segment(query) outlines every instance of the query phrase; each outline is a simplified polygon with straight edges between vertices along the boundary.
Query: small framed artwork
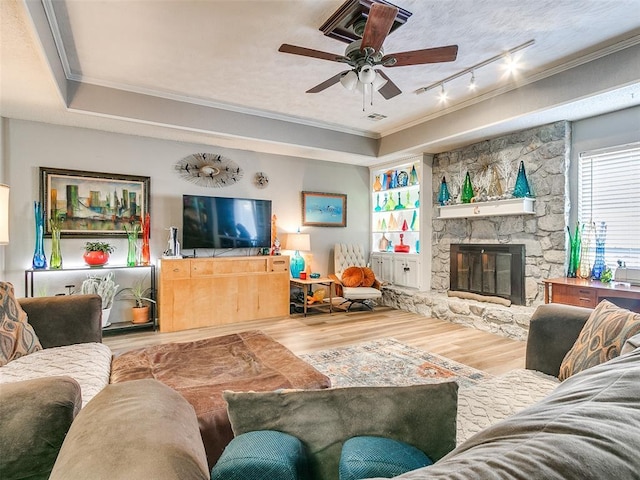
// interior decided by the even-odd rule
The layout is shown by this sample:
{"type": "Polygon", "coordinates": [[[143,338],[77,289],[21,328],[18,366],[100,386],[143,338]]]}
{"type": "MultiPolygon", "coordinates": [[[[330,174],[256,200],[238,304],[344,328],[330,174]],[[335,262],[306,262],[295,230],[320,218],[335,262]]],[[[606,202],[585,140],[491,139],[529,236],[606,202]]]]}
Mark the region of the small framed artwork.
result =
{"type": "MultiPolygon", "coordinates": [[[[61,235],[72,237],[126,236],[124,225],[139,221],[149,212],[150,194],[150,177],[118,174],[103,173],[40,167],[40,198],[46,220],[57,218],[61,224],[61,235]]],[[[46,221],[45,235],[50,237],[51,231],[49,221],[46,221]]]]}
{"type": "Polygon", "coordinates": [[[302,225],[307,226],[342,227],[346,227],[347,211],[347,198],[346,194],[321,193],[317,192],[308,192],[302,191],[302,225]]]}

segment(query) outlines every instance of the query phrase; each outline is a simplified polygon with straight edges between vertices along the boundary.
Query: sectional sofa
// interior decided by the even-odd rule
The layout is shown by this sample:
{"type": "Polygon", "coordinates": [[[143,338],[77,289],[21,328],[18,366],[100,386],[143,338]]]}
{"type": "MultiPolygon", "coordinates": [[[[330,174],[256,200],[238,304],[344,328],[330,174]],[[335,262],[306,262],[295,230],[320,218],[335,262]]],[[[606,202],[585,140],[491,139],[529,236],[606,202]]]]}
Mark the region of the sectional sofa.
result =
{"type": "MultiPolygon", "coordinates": [[[[434,465],[405,474],[400,479],[486,479],[497,478],[530,479],[637,479],[640,468],[640,351],[631,342],[628,353],[574,375],[558,385],[557,377],[563,360],[580,335],[592,310],[559,305],[539,306],[531,321],[527,349],[526,368],[547,383],[541,400],[519,412],[505,410],[488,414],[485,424],[478,422],[458,433],[458,446],[434,465]]],[[[152,379],[133,380],[104,386],[81,410],[83,394],[81,383],[67,375],[6,382],[0,385],[0,478],[105,479],[152,478],[161,480],[207,479],[210,475],[196,414],[192,406],[174,390],[152,379]]],[[[41,299],[20,300],[44,347],[57,347],[66,342],[93,343],[100,345],[100,315],[95,299],[48,299],[49,304],[40,306],[41,299]],[[58,315],[52,305],[61,307],[64,302],[75,302],[70,315],[58,315]],[[70,326],[62,328],[63,316],[70,326]]],[[[473,416],[473,405],[463,406],[473,396],[460,391],[457,423],[464,422],[463,415],[473,416]]],[[[516,377],[508,375],[501,382],[516,387],[511,391],[519,391],[516,377]]],[[[500,390],[489,384],[484,393],[500,390]]],[[[0,368],[0,382],[6,366],[0,368]]]]}

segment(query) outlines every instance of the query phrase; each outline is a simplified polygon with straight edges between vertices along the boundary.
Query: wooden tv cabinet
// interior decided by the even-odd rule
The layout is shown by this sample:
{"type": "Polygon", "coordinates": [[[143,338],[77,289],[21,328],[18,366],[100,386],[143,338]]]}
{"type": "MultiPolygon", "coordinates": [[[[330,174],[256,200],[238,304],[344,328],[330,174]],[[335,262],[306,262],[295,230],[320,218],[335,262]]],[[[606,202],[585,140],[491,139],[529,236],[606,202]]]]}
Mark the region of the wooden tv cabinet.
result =
{"type": "Polygon", "coordinates": [[[606,283],[586,279],[561,277],[543,280],[544,284],[544,303],[559,303],[590,308],[595,308],[602,300],[606,299],[617,305],[636,312],[640,312],[640,287],[624,285],[619,282],[612,282],[606,283]]]}
{"type": "Polygon", "coordinates": [[[159,279],[159,332],[171,332],[194,328],[213,326],[276,317],[287,316],[289,312],[289,256],[257,256],[255,257],[227,257],[176,259],[164,259],[160,260],[159,279]]]}

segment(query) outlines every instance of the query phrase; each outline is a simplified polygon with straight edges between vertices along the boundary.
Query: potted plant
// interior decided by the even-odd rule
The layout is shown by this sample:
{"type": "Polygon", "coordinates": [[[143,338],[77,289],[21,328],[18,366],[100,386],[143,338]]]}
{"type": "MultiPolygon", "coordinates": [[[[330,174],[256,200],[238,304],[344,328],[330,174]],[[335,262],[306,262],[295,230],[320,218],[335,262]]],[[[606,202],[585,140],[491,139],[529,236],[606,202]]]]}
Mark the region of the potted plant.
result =
{"type": "Polygon", "coordinates": [[[145,287],[146,277],[135,282],[131,287],[124,288],[117,293],[117,297],[121,295],[125,298],[134,300],[135,304],[132,309],[133,317],[132,323],[136,324],[145,323],[149,322],[149,310],[150,306],[145,302],[156,303],[154,299],[150,298],[153,292],[151,287],[145,287]]]}
{"type": "Polygon", "coordinates": [[[88,266],[100,266],[104,265],[108,262],[109,256],[115,249],[110,243],[96,241],[98,242],[86,242],[84,249],[85,251],[83,257],[88,266]]]}
{"type": "Polygon", "coordinates": [[[81,289],[81,294],[96,294],[100,296],[102,300],[102,327],[104,328],[110,325],[108,321],[111,310],[116,293],[119,286],[115,284],[113,271],[103,276],[97,275],[90,275],[82,282],[81,289]]]}

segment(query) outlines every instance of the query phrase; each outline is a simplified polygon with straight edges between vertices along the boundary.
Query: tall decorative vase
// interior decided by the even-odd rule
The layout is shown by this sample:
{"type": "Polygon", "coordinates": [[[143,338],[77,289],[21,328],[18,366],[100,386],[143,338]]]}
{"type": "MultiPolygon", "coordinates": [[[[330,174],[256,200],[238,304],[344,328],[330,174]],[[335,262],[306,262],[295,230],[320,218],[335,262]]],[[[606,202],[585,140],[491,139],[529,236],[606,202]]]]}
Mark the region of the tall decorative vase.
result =
{"type": "Polygon", "coordinates": [[[474,196],[473,186],[472,186],[469,172],[467,171],[462,189],[461,198],[462,203],[470,203],[474,196]]]}
{"type": "Polygon", "coordinates": [[[43,269],[47,268],[47,262],[44,250],[44,242],[43,238],[44,234],[44,217],[41,203],[36,201],[34,204],[35,230],[35,248],[32,263],[32,269],[43,269]]]}
{"type": "Polygon", "coordinates": [[[533,196],[527,179],[523,160],[521,161],[513,193],[513,196],[517,198],[529,197],[533,196]]]}
{"type": "Polygon", "coordinates": [[[142,240],[141,255],[141,265],[150,265],[150,248],[149,244],[150,232],[150,215],[148,212],[141,221],[142,240]]]}
{"type": "Polygon", "coordinates": [[[375,180],[373,186],[374,191],[380,191],[382,188],[382,184],[380,179],[380,175],[376,175],[375,178],[375,180]]]}
{"type": "Polygon", "coordinates": [[[601,222],[596,228],[595,237],[595,261],[591,273],[592,280],[600,280],[603,272],[606,268],[605,259],[605,244],[607,227],[605,222],[601,222]]]}
{"type": "Polygon", "coordinates": [[[438,201],[441,206],[446,205],[446,204],[450,199],[450,195],[446,181],[445,177],[443,177],[441,183],[439,192],[438,197],[438,201]]]}
{"type": "Polygon", "coordinates": [[[595,224],[592,222],[583,224],[582,228],[581,243],[580,259],[577,276],[583,279],[591,278],[592,265],[590,261],[590,257],[593,237],[595,229],[595,224]]]}
{"type": "Polygon", "coordinates": [[[127,262],[127,266],[131,267],[136,265],[136,253],[137,233],[133,234],[134,233],[128,233],[128,241],[127,262]]]}
{"type": "Polygon", "coordinates": [[[52,247],[50,259],[50,269],[62,269],[62,257],[60,245],[60,233],[61,233],[59,228],[52,227],[52,247]]]}
{"type": "Polygon", "coordinates": [[[575,235],[571,236],[571,232],[569,231],[570,250],[569,257],[569,265],[567,273],[567,277],[574,278],[577,276],[577,272],[579,267],[580,255],[581,238],[580,233],[580,227],[579,222],[576,225],[575,235]]]}

